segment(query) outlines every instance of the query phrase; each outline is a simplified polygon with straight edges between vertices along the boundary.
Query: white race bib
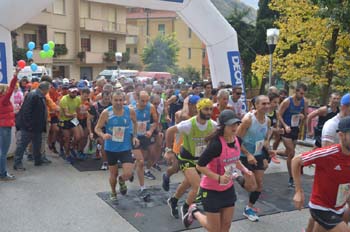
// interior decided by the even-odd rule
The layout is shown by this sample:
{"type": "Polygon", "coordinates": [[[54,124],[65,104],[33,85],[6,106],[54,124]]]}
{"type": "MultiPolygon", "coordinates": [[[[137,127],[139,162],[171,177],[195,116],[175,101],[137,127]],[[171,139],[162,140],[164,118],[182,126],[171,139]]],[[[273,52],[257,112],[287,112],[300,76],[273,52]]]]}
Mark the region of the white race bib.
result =
{"type": "Polygon", "coordinates": [[[338,191],[336,200],[336,204],[335,207],[339,207],[343,206],[346,202],[350,195],[350,183],[345,183],[347,184],[340,184],[338,187],[338,191]]]}
{"type": "Polygon", "coordinates": [[[197,145],[195,148],[195,157],[200,157],[204,150],[205,150],[206,146],[207,145],[197,145]]]}
{"type": "Polygon", "coordinates": [[[74,125],[75,126],[79,125],[79,120],[77,118],[73,118],[71,121],[72,125],[73,123],[74,125]]]}
{"type": "Polygon", "coordinates": [[[254,154],[257,155],[257,154],[261,154],[264,143],[264,140],[260,140],[256,142],[255,146],[255,150],[254,154]]]}
{"type": "Polygon", "coordinates": [[[113,127],[112,134],[112,141],[117,142],[124,142],[124,139],[125,127],[113,127]]]}
{"type": "Polygon", "coordinates": [[[140,135],[145,135],[147,130],[147,121],[138,121],[137,124],[137,134],[140,135]]]}
{"type": "Polygon", "coordinates": [[[299,126],[300,116],[299,114],[294,114],[293,116],[292,114],[291,121],[291,127],[297,127],[299,126]]]}
{"type": "Polygon", "coordinates": [[[231,176],[235,173],[233,172],[237,172],[236,163],[232,163],[230,164],[229,164],[224,167],[225,171],[225,175],[227,176],[231,176]]]}

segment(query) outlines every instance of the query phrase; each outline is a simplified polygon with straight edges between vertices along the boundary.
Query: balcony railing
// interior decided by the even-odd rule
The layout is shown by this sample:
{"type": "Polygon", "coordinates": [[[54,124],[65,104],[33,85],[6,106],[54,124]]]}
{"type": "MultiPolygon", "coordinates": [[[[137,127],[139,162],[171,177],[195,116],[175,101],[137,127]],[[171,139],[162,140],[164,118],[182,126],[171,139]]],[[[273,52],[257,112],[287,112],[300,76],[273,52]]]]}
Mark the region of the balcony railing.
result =
{"type": "Polygon", "coordinates": [[[132,36],[138,36],[138,27],[133,25],[127,25],[127,35],[132,36]]]}
{"type": "Polygon", "coordinates": [[[126,44],[129,45],[136,45],[138,41],[138,37],[134,36],[127,36],[126,39],[126,44]]]}
{"type": "Polygon", "coordinates": [[[109,33],[120,34],[126,34],[127,30],[126,29],[126,24],[124,24],[112,22],[105,20],[101,20],[85,18],[80,18],[80,28],[85,30],[92,31],[109,33]]]}

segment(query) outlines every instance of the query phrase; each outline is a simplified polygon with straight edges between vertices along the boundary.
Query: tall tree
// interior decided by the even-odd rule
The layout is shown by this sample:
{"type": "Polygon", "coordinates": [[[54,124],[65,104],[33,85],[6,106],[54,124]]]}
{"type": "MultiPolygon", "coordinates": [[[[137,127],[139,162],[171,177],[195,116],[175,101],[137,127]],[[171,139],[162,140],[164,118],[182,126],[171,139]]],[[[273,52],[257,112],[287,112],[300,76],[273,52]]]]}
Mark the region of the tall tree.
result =
{"type": "Polygon", "coordinates": [[[253,61],[254,63],[256,53],[253,47],[254,45],[255,39],[253,35],[255,30],[254,26],[244,21],[244,18],[249,14],[249,10],[243,10],[243,11],[235,9],[231,14],[231,15],[227,17],[227,20],[230,24],[236,31],[238,36],[238,44],[240,52],[242,63],[243,61],[243,75],[245,82],[248,87],[252,87],[253,79],[251,71],[251,65],[253,61]]]}
{"type": "MultiPolygon", "coordinates": [[[[350,42],[350,38],[349,33],[342,29],[337,21],[328,17],[322,17],[320,7],[305,0],[271,0],[270,9],[279,11],[280,17],[276,22],[276,26],[280,28],[280,38],[274,56],[274,72],[279,75],[286,81],[300,81],[323,86],[323,91],[321,95],[321,103],[325,103],[332,87],[339,90],[350,89],[350,86],[344,84],[350,70],[350,56],[349,52],[350,42]],[[336,80],[343,80],[341,85],[338,85],[336,80]]],[[[253,72],[257,75],[263,75],[268,73],[268,58],[265,56],[257,56],[255,63],[253,65],[253,72]]]]}
{"type": "Polygon", "coordinates": [[[145,47],[141,56],[142,60],[145,65],[145,70],[152,71],[160,71],[173,72],[176,67],[179,49],[179,45],[176,39],[174,34],[170,34],[168,35],[159,35],[145,47]]]}

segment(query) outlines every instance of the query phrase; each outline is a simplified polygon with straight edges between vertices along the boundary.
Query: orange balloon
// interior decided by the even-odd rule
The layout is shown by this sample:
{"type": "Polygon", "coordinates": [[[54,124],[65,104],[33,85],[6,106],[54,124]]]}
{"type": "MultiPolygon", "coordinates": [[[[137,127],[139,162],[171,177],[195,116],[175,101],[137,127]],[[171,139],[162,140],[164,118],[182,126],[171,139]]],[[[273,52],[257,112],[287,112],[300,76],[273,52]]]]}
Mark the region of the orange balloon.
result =
{"type": "Polygon", "coordinates": [[[17,63],[18,67],[22,69],[26,66],[26,62],[23,60],[19,60],[17,63]]]}

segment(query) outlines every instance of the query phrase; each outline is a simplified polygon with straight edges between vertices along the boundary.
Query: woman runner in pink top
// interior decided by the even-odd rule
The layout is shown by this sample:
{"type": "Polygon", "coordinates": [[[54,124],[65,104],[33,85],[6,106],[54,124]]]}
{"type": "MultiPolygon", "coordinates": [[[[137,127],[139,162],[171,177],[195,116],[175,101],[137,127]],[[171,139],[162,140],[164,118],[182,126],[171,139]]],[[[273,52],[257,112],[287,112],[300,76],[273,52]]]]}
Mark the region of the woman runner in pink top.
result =
{"type": "Polygon", "coordinates": [[[225,110],[220,113],[218,129],[206,138],[208,145],[200,157],[196,168],[203,174],[200,185],[201,189],[201,197],[205,215],[200,211],[195,204],[191,205],[187,213],[182,220],[186,228],[190,226],[196,218],[202,226],[209,231],[229,231],[234,212],[234,208],[236,197],[233,181],[235,178],[245,188],[251,190],[257,187],[251,172],[239,161],[240,151],[240,140],[236,135],[236,131],[238,126],[241,121],[232,110],[225,110]],[[244,174],[244,178],[238,174],[238,170],[244,174]]]}

